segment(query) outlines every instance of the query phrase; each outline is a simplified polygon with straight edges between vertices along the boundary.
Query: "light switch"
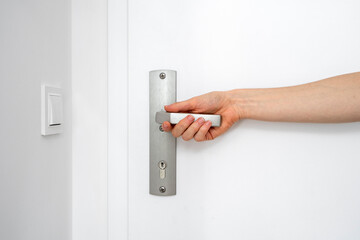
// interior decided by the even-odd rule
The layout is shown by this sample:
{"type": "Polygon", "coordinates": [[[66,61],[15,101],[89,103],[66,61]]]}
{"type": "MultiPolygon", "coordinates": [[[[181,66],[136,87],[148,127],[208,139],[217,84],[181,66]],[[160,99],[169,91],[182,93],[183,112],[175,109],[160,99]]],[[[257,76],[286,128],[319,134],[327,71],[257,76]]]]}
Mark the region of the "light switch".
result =
{"type": "Polygon", "coordinates": [[[45,136],[55,134],[61,133],[63,130],[63,96],[62,89],[60,88],[51,87],[43,85],[41,91],[42,96],[41,97],[41,134],[45,136]]]}
{"type": "Polygon", "coordinates": [[[63,116],[62,110],[63,112],[62,101],[62,96],[59,94],[50,93],[48,96],[48,115],[49,113],[48,122],[49,126],[57,126],[62,124],[63,118],[62,114],[63,116]]]}

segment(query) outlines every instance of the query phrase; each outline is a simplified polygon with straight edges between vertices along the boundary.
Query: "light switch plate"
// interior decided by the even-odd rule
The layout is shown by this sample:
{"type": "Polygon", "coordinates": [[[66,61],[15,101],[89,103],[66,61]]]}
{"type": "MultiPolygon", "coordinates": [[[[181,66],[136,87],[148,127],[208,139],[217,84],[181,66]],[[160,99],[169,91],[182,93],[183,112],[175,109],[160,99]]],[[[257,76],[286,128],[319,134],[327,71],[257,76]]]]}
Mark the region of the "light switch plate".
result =
{"type": "Polygon", "coordinates": [[[63,93],[61,88],[52,87],[44,85],[41,88],[41,133],[43,136],[57,134],[62,133],[63,129],[63,93]]]}

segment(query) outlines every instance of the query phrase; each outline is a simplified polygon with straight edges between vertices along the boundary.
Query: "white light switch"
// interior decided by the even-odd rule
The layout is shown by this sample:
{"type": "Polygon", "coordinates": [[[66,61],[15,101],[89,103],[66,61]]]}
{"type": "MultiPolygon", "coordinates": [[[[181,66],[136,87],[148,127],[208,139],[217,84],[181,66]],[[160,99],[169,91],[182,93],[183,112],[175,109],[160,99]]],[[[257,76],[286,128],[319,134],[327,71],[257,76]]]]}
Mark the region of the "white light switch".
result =
{"type": "Polygon", "coordinates": [[[62,96],[59,94],[50,93],[48,96],[48,110],[49,118],[48,116],[49,126],[54,126],[61,125],[63,120],[62,111],[63,111],[62,102],[62,96]]]}
{"type": "Polygon", "coordinates": [[[63,96],[62,89],[53,87],[46,86],[42,86],[41,93],[42,94],[41,99],[41,120],[42,118],[41,125],[41,134],[45,136],[55,134],[61,133],[63,129],[63,96]]]}

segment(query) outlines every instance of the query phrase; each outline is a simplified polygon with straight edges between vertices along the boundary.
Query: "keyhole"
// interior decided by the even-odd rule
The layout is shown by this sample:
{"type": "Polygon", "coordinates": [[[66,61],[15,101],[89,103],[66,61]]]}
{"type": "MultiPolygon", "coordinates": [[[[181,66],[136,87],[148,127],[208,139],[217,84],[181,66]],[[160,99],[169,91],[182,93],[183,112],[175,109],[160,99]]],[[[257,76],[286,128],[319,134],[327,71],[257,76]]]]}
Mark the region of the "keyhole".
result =
{"type": "Polygon", "coordinates": [[[166,162],[164,161],[160,161],[158,164],[159,168],[162,170],[164,170],[166,167],[166,162]]]}

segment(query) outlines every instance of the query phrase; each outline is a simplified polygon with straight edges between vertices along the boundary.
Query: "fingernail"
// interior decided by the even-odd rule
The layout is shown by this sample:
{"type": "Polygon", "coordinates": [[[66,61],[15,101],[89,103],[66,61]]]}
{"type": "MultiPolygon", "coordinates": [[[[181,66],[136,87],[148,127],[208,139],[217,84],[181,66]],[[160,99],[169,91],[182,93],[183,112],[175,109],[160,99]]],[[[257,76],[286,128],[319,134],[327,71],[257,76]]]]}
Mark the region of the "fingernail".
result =
{"type": "Polygon", "coordinates": [[[212,122],[210,120],[205,123],[207,126],[211,126],[212,124],[212,122]]]}
{"type": "Polygon", "coordinates": [[[200,124],[203,124],[205,121],[203,117],[200,117],[198,120],[199,125],[200,124]]]}
{"type": "Polygon", "coordinates": [[[188,115],[186,118],[191,121],[194,121],[194,117],[192,115],[188,115]]]}

